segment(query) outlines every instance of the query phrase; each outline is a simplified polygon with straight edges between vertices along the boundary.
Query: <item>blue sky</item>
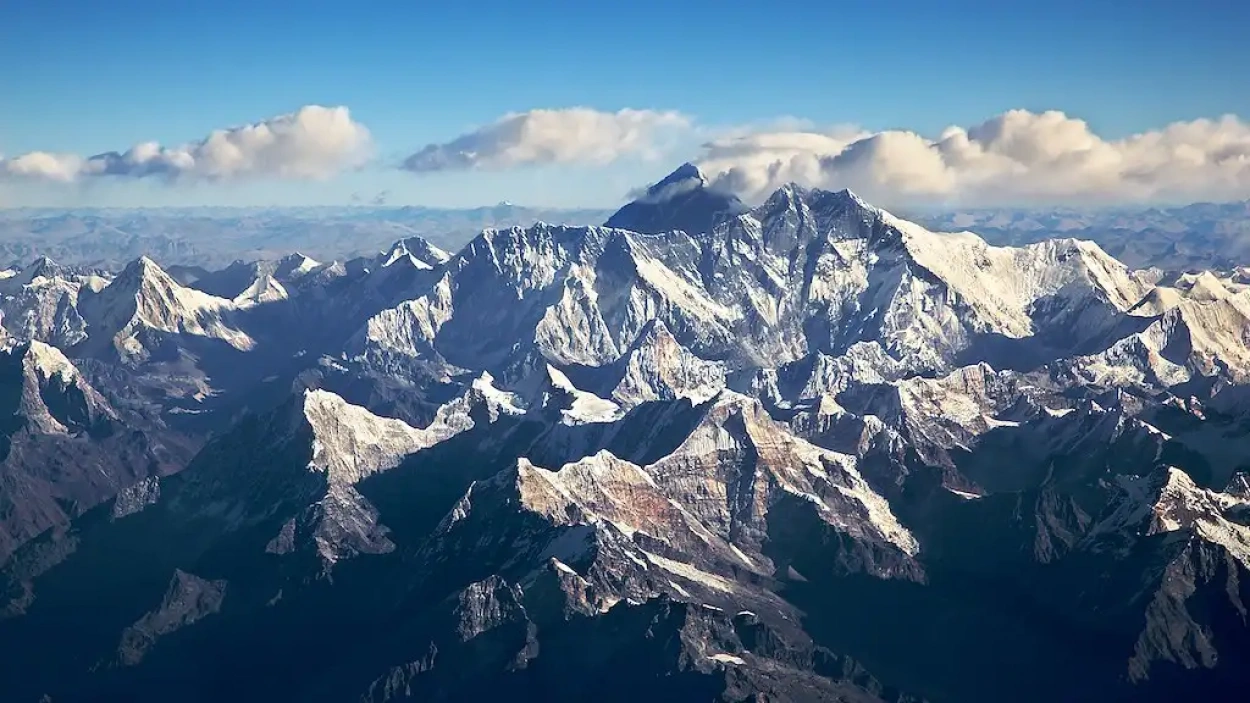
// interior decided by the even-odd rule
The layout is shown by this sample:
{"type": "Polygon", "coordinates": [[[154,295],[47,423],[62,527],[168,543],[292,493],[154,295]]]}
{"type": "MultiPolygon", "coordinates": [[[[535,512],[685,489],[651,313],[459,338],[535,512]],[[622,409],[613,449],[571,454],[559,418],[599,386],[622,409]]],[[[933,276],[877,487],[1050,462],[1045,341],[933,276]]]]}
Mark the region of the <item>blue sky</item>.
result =
{"type": "Polygon", "coordinates": [[[1008,110],[1062,110],[1108,141],[1182,122],[1231,114],[1249,117],[1250,44],[1244,40],[1250,9],[1228,0],[1021,3],[905,0],[876,2],[549,2],[275,2],[118,0],[111,2],[46,0],[0,3],[0,65],[21,68],[0,72],[0,154],[10,158],[37,151],[89,156],[153,140],[169,147],[202,139],[213,130],[264,120],[312,104],[346,107],[371,136],[371,160],[323,180],[259,177],[171,183],[153,178],[100,177],[66,183],[13,178],[0,182],[0,205],[333,204],[386,191],[389,203],[463,206],[506,200],[538,204],[609,206],[686,158],[697,158],[705,141],[770,130],[826,132],[840,125],[855,125],[865,133],[903,129],[935,140],[948,125],[972,127],[1008,110]],[[577,106],[613,113],[625,108],[679,112],[691,122],[653,150],[593,161],[529,162],[494,168],[410,173],[395,165],[427,145],[448,142],[513,112],[577,106]]]}

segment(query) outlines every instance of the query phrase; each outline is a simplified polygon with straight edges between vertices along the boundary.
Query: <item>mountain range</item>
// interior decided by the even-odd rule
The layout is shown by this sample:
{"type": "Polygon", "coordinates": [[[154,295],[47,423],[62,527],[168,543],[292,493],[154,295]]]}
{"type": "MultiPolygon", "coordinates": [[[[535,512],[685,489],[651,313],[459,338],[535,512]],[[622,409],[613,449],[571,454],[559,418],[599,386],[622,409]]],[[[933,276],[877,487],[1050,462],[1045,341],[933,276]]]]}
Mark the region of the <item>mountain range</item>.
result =
{"type": "Polygon", "coordinates": [[[453,253],[409,233],[372,255],[330,262],[297,252],[220,267],[165,267],[144,255],[121,267],[79,268],[41,259],[0,279],[0,393],[0,681],[9,701],[749,700],[788,701],[1153,701],[1230,699],[1250,684],[1250,394],[1250,276],[1236,263],[1189,273],[1124,263],[1090,240],[1054,237],[1004,247],[970,232],[937,232],[870,205],[854,194],[784,186],[756,208],[715,190],[687,163],[599,225],[543,223],[486,229],[453,253]]]}
{"type": "MultiPolygon", "coordinates": [[[[0,265],[13,270],[27,268],[31,260],[44,255],[64,264],[115,269],[140,256],[151,256],[183,283],[232,264],[277,259],[298,250],[315,258],[329,260],[371,256],[397,239],[419,236],[448,251],[458,251],[484,228],[505,228],[542,221],[575,225],[606,224],[639,232],[668,227],[699,232],[708,230],[719,213],[736,214],[748,208],[735,198],[708,188],[696,166],[688,165],[647,189],[620,210],[527,207],[506,202],[484,207],[453,209],[415,206],[356,205],[347,207],[270,208],[24,209],[0,209],[0,265]],[[700,207],[690,207],[690,198],[703,200],[700,207]]],[[[992,245],[1022,246],[1054,238],[1087,239],[1134,269],[1156,267],[1173,274],[1243,266],[1250,258],[1250,202],[1197,203],[1181,207],[922,209],[898,213],[934,231],[972,231],[992,245]]]]}
{"type": "Polygon", "coordinates": [[[489,206],[460,209],[407,206],[362,205],[297,208],[112,208],[65,210],[26,208],[0,210],[0,265],[17,268],[42,255],[66,264],[117,268],[142,255],[154,257],[180,277],[194,277],[240,261],[279,258],[297,249],[313,257],[330,259],[368,256],[397,239],[422,235],[441,247],[458,248],[486,227],[505,227],[542,220],[586,224],[598,223],[611,214],[611,210],[528,207],[505,202],[489,206]]]}
{"type": "Polygon", "coordinates": [[[971,229],[988,241],[1003,245],[1020,245],[1057,237],[1075,237],[1093,241],[1120,260],[1134,268],[1156,267],[1176,273],[1242,266],[1250,259],[1250,201],[1225,203],[1197,203],[1178,207],[1074,209],[992,209],[915,213],[911,219],[941,231],[971,229]]]}

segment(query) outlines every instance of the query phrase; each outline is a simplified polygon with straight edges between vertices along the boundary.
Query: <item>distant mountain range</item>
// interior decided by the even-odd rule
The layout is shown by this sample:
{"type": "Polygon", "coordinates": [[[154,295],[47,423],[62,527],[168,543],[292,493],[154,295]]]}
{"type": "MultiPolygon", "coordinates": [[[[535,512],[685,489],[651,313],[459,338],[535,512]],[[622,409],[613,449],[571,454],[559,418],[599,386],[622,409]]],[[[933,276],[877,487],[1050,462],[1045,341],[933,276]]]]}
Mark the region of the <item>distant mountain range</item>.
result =
{"type": "Polygon", "coordinates": [[[121,265],[83,267],[34,258],[0,277],[0,661],[0,689],[10,701],[713,701],[992,702],[1238,700],[1250,678],[1250,268],[1229,264],[1187,273],[1126,265],[1094,242],[1066,237],[999,247],[972,233],[939,233],[868,204],[854,194],[783,186],[756,208],[711,189],[698,169],[686,164],[600,225],[538,223],[486,229],[452,252],[406,230],[363,257],[322,259],[302,247],[224,266],[141,255],[121,265]]]}
{"type": "Polygon", "coordinates": [[[1003,245],[1022,245],[1060,236],[1091,240],[1126,264],[1137,268],[1152,267],[1179,272],[1239,266],[1250,260],[1250,201],[1221,204],[1202,203],[1172,208],[1122,208],[1095,210],[988,210],[911,215],[912,219],[932,229],[943,231],[972,230],[991,243],[1003,245]]]}
{"type": "MultiPolygon", "coordinates": [[[[507,203],[471,209],[445,209],[420,207],[228,208],[164,208],[140,210],[0,210],[0,264],[19,266],[43,255],[69,265],[114,267],[145,254],[167,265],[218,269],[236,261],[276,258],[297,250],[324,261],[372,255],[399,238],[419,236],[448,251],[456,251],[484,229],[526,226],[541,222],[578,226],[602,223],[645,233],[668,226],[687,231],[707,230],[716,215],[747,209],[737,198],[711,190],[691,176],[689,163],[614,214],[609,210],[532,208],[507,203]]],[[[906,217],[935,231],[973,231],[991,244],[1019,246],[1052,238],[1088,239],[1133,268],[1158,267],[1170,273],[1234,267],[1250,260],[1250,202],[1222,204],[1197,204],[1175,208],[1061,209],[1007,209],[908,213],[906,217]]]]}
{"type": "Polygon", "coordinates": [[[527,226],[539,221],[585,224],[601,223],[612,212],[592,209],[572,210],[534,208],[503,203],[493,206],[468,209],[445,209],[418,207],[214,208],[49,211],[45,210],[0,210],[0,263],[23,264],[45,255],[64,264],[114,267],[146,254],[169,266],[193,266],[216,270],[235,261],[276,258],[297,250],[327,260],[373,255],[397,239],[420,235],[437,245],[454,251],[487,227],[527,226]]]}

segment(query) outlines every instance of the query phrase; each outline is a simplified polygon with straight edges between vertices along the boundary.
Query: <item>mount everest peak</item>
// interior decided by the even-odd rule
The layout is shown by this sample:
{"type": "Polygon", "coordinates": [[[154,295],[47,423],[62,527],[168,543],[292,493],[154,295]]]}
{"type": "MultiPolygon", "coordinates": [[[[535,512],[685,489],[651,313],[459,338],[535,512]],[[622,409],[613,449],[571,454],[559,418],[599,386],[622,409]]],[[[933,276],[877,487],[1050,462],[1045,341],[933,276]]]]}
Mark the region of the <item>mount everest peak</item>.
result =
{"type": "Polygon", "coordinates": [[[736,196],[713,189],[700,169],[692,163],[685,163],[663,179],[647,188],[641,197],[622,207],[605,222],[605,226],[649,234],[675,230],[696,233],[708,230],[723,218],[732,216],[746,208],[736,196]]]}

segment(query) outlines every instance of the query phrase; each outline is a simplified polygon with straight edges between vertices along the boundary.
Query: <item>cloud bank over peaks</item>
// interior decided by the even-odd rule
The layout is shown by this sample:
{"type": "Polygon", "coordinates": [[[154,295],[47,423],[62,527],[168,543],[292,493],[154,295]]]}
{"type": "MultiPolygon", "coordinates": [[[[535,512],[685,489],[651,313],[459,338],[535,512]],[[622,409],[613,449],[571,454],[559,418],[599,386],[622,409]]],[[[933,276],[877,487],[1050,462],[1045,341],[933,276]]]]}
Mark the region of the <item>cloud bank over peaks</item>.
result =
{"type": "MultiPolygon", "coordinates": [[[[444,143],[431,143],[405,158],[399,168],[419,174],[453,171],[498,171],[538,165],[609,165],[624,159],[673,159],[695,152],[690,172],[652,189],[641,189],[629,195],[657,202],[707,185],[756,203],[787,182],[833,190],[848,188],[883,206],[987,207],[1021,205],[1086,205],[1240,200],[1250,198],[1250,124],[1235,116],[1179,122],[1122,138],[1105,138],[1084,121],[1059,111],[1010,110],[973,126],[952,126],[935,136],[900,129],[872,132],[850,126],[819,130],[795,117],[729,127],[701,123],[678,110],[628,109],[613,111],[571,107],[512,113],[444,143]]],[[[153,178],[168,183],[262,179],[323,179],[366,165],[375,155],[371,133],[343,107],[310,106],[249,125],[217,130],[200,140],[173,147],[150,142],[92,156],[41,151],[0,157],[0,179],[72,183],[104,178],[135,179],[153,178]]]]}
{"type": "Polygon", "coordinates": [[[729,190],[748,200],[758,200],[787,182],[830,189],[850,188],[882,204],[982,206],[1025,204],[1090,204],[1163,201],[1234,200],[1250,197],[1250,125],[1233,116],[1177,123],[1117,140],[1103,139],[1085,122],[1058,111],[1038,113],[1014,109],[969,128],[951,126],[934,140],[903,129],[869,133],[845,128],[826,133],[807,131],[762,132],[708,141],[696,162],[716,187],[729,190]]]}
{"type": "Polygon", "coordinates": [[[296,111],[251,124],[216,130],[200,141],[169,148],[153,142],[140,143],[123,152],[107,152],[88,157],[71,154],[42,152],[38,151],[0,159],[0,177],[21,178],[65,182],[108,176],[127,178],[161,177],[170,181],[195,180],[220,181],[252,178],[323,179],[364,164],[372,156],[373,146],[368,128],[352,119],[348,108],[308,105],[296,111]]]}
{"type": "Polygon", "coordinates": [[[508,114],[488,125],[444,143],[427,145],[403,161],[403,169],[418,173],[480,169],[497,170],[529,165],[556,164],[580,164],[605,165],[626,156],[655,157],[667,137],[690,130],[692,120],[679,112],[631,109],[608,112],[582,107],[561,109],[540,109],[508,114]]]}

